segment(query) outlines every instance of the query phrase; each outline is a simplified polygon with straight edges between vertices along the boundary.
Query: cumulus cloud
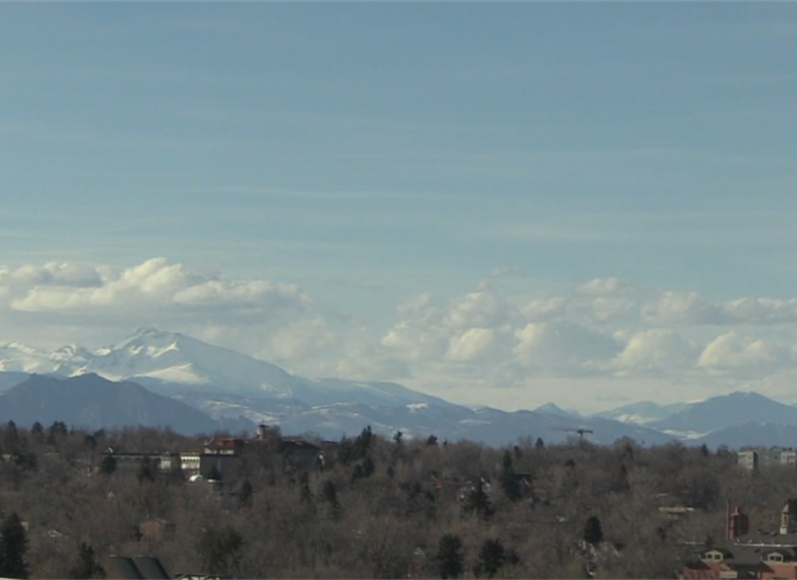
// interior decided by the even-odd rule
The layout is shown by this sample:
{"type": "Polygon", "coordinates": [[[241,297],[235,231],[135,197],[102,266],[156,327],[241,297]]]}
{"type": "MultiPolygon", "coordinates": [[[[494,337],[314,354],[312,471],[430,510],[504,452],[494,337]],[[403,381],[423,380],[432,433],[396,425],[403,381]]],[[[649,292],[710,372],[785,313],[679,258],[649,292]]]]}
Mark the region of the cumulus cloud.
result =
{"type": "Polygon", "coordinates": [[[608,361],[617,355],[622,346],[612,336],[583,326],[563,321],[556,322],[530,323],[515,332],[517,343],[514,349],[515,356],[521,364],[545,371],[557,371],[565,374],[604,370],[608,361]]]}
{"type": "MultiPolygon", "coordinates": [[[[789,325],[797,322],[797,300],[750,297],[715,303],[695,292],[647,287],[614,277],[596,278],[557,294],[499,290],[507,273],[495,272],[458,295],[437,297],[426,291],[396,305],[393,320],[383,326],[366,325],[355,313],[332,317],[296,285],[254,278],[238,279],[219,273],[210,273],[159,257],[122,268],[87,263],[52,263],[0,268],[0,338],[41,344],[37,337],[66,342],[103,341],[114,342],[141,325],[183,332],[269,360],[297,374],[364,379],[399,380],[421,389],[464,389],[471,393],[501,388],[527,397],[537,384],[585,385],[587,381],[616,381],[608,384],[631,385],[646,381],[677,381],[682,388],[703,387],[712,379],[730,387],[754,380],[771,381],[794,368],[797,357],[789,325]]],[[[517,276],[510,287],[522,289],[523,279],[517,276]]]]}
{"type": "Polygon", "coordinates": [[[783,345],[764,340],[741,335],[734,330],[717,337],[706,346],[699,358],[699,366],[711,370],[735,370],[772,371],[794,363],[794,354],[791,349],[783,345]]]}
{"type": "Polygon", "coordinates": [[[25,266],[15,270],[5,269],[0,272],[0,283],[9,308],[18,311],[74,314],[122,309],[133,314],[137,309],[188,310],[199,312],[213,308],[223,308],[231,316],[243,310],[250,314],[253,310],[264,315],[280,309],[302,307],[307,301],[307,296],[296,286],[259,280],[249,281],[230,280],[193,271],[182,264],[171,263],[164,258],[154,258],[137,265],[118,271],[106,266],[94,266],[86,264],[48,264],[42,267],[25,266]]]}
{"type": "Polygon", "coordinates": [[[694,366],[700,353],[700,348],[696,345],[683,339],[670,329],[655,329],[635,333],[627,341],[623,350],[612,363],[620,376],[651,373],[660,375],[674,373],[694,366]]]}

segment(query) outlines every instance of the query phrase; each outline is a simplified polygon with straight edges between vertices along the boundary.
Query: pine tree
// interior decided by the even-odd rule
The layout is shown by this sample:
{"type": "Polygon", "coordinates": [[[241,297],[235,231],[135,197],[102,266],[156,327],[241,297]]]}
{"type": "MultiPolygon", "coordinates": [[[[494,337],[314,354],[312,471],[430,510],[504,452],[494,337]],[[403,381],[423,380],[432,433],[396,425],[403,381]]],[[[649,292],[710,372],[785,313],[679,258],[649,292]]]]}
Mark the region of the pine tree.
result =
{"type": "Polygon", "coordinates": [[[304,471],[300,477],[300,498],[301,502],[307,504],[312,505],[313,501],[313,495],[309,485],[309,475],[304,471]]]}
{"type": "Polygon", "coordinates": [[[545,449],[545,444],[542,438],[538,437],[535,443],[535,450],[540,451],[545,449]]]}
{"type": "Polygon", "coordinates": [[[228,573],[236,563],[239,553],[243,546],[243,536],[229,525],[219,530],[208,530],[201,538],[198,551],[204,570],[211,573],[228,573]]]}
{"type": "Polygon", "coordinates": [[[519,501],[523,495],[521,485],[514,471],[512,455],[506,450],[503,459],[503,470],[499,478],[500,485],[505,494],[510,501],[519,501]]]}
{"type": "Polygon", "coordinates": [[[117,462],[113,455],[108,454],[104,457],[100,465],[100,473],[107,475],[111,474],[116,471],[117,466],[117,462]]]}
{"type": "Polygon", "coordinates": [[[137,476],[139,483],[143,483],[144,480],[152,482],[155,480],[155,473],[151,461],[149,457],[145,457],[138,471],[137,476]]]}
{"type": "Polygon", "coordinates": [[[503,545],[499,539],[487,539],[482,544],[479,550],[478,559],[475,570],[477,575],[485,574],[487,578],[492,578],[504,564],[506,560],[506,553],[503,545]]]}
{"type": "Polygon", "coordinates": [[[363,475],[366,477],[370,477],[375,471],[375,464],[373,460],[370,455],[366,455],[362,465],[363,475]]]}
{"type": "Polygon", "coordinates": [[[603,539],[603,533],[601,523],[597,516],[592,515],[588,519],[585,526],[584,531],[583,539],[587,542],[593,545],[600,543],[603,539]]]}
{"type": "Polygon", "coordinates": [[[463,572],[464,555],[462,549],[462,542],[458,535],[450,534],[445,534],[440,540],[436,557],[437,568],[441,578],[445,580],[449,578],[458,578],[463,572]]]}
{"type": "Polygon", "coordinates": [[[0,577],[27,579],[29,574],[25,560],[28,543],[27,535],[21,520],[15,511],[5,519],[0,530],[0,577]]]}
{"type": "Polygon", "coordinates": [[[106,573],[96,560],[93,548],[85,543],[81,543],[76,565],[69,570],[69,577],[76,579],[101,579],[106,577],[106,573]]]}
{"type": "Polygon", "coordinates": [[[251,483],[248,478],[243,480],[239,493],[239,505],[242,507],[250,507],[252,504],[253,488],[251,483]]]}

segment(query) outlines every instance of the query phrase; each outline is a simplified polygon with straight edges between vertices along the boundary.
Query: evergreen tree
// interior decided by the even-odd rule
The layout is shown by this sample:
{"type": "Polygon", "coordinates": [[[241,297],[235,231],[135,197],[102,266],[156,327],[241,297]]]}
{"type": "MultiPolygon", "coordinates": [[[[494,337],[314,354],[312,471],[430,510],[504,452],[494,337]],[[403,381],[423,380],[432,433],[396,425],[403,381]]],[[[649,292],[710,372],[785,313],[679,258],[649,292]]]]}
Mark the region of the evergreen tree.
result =
{"type": "Polygon", "coordinates": [[[600,543],[603,539],[603,533],[601,523],[597,516],[592,515],[588,519],[585,526],[584,531],[583,539],[587,542],[593,545],[600,543]]]}
{"type": "Polygon", "coordinates": [[[19,452],[20,442],[20,436],[16,425],[14,421],[9,421],[4,431],[3,442],[3,447],[6,453],[15,454],[19,452]]]}
{"type": "Polygon", "coordinates": [[[505,451],[503,458],[503,467],[504,471],[513,471],[513,461],[512,456],[509,451],[505,451]]]}
{"type": "Polygon", "coordinates": [[[69,570],[69,577],[75,579],[101,579],[106,577],[106,572],[96,560],[93,548],[85,543],[81,543],[76,565],[69,570]]]}
{"type": "Polygon", "coordinates": [[[210,573],[229,573],[231,568],[235,565],[239,553],[243,547],[243,537],[229,525],[219,530],[207,530],[201,538],[198,550],[203,569],[210,573]]]}
{"type": "Polygon", "coordinates": [[[327,480],[323,485],[321,490],[322,496],[324,500],[333,505],[338,505],[337,492],[336,487],[332,481],[327,480]]]}
{"type": "Polygon", "coordinates": [[[343,436],[338,447],[337,458],[342,465],[349,465],[352,461],[356,459],[355,456],[356,452],[355,447],[351,440],[343,436]]]}
{"type": "Polygon", "coordinates": [[[0,576],[10,578],[27,579],[29,574],[25,560],[28,543],[27,535],[21,520],[15,511],[4,520],[0,529],[0,576]]]}
{"type": "Polygon", "coordinates": [[[113,456],[109,454],[104,457],[100,465],[100,473],[107,475],[114,473],[117,467],[117,460],[113,456]]]}
{"type": "Polygon", "coordinates": [[[430,435],[427,439],[426,444],[430,446],[436,446],[438,442],[438,438],[434,435],[430,435]]]}
{"type": "Polygon", "coordinates": [[[43,426],[38,420],[31,426],[31,433],[39,442],[43,437],[43,426]]]}
{"type": "Polygon", "coordinates": [[[499,539],[487,539],[482,544],[479,550],[477,563],[474,571],[480,577],[483,573],[488,578],[492,578],[504,564],[506,560],[506,555],[504,547],[499,539]]]}
{"type": "Polygon", "coordinates": [[[343,509],[338,500],[337,495],[337,491],[334,483],[330,481],[326,481],[322,487],[321,494],[324,500],[329,503],[330,507],[329,513],[333,519],[337,519],[341,517],[343,509]]]}
{"type": "Polygon", "coordinates": [[[540,451],[545,449],[545,444],[542,438],[538,437],[535,443],[535,450],[540,451]]]}
{"type": "Polygon", "coordinates": [[[512,456],[509,451],[506,451],[503,458],[503,469],[499,477],[499,483],[507,498],[511,501],[517,501],[521,499],[523,495],[521,485],[514,470],[512,456]]]}
{"type": "Polygon", "coordinates": [[[463,568],[464,556],[462,548],[462,542],[458,535],[451,534],[445,534],[440,540],[436,557],[436,563],[440,576],[443,580],[450,578],[458,578],[463,572],[463,568]]]}
{"type": "Polygon", "coordinates": [[[523,496],[522,486],[516,474],[512,471],[505,470],[501,474],[499,480],[500,485],[504,493],[510,501],[519,501],[523,496]]]}
{"type": "Polygon", "coordinates": [[[143,483],[144,481],[148,481],[153,482],[155,479],[155,471],[153,468],[151,461],[149,457],[145,457],[138,471],[137,476],[139,483],[143,483]]]}
{"type": "Polygon", "coordinates": [[[313,495],[310,489],[309,484],[309,475],[304,471],[300,477],[300,498],[302,503],[308,504],[312,504],[313,499],[313,495]]]}
{"type": "Polygon", "coordinates": [[[250,507],[252,503],[253,489],[252,484],[247,477],[243,482],[240,489],[239,494],[239,505],[242,507],[250,507]]]}
{"type": "Polygon", "coordinates": [[[373,460],[370,455],[366,455],[362,465],[363,475],[366,477],[370,477],[375,471],[375,464],[373,460]]]}
{"type": "Polygon", "coordinates": [[[373,437],[371,426],[369,425],[363,429],[361,433],[354,442],[353,457],[354,460],[358,460],[366,456],[366,455],[370,449],[373,437]]]}

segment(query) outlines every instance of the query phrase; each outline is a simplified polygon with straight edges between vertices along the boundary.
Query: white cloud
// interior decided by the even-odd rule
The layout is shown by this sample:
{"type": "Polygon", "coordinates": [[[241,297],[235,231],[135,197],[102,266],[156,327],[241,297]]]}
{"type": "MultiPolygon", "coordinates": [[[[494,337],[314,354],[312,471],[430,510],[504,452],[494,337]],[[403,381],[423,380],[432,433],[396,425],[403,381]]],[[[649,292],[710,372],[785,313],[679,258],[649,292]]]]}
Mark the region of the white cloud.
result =
{"type": "Polygon", "coordinates": [[[780,300],[768,298],[741,298],[727,302],[722,308],[732,321],[740,324],[761,325],[791,323],[797,321],[797,299],[785,300],[780,300]]]}
{"type": "Polygon", "coordinates": [[[607,364],[621,350],[621,345],[611,336],[586,327],[563,321],[531,323],[516,331],[517,342],[514,353],[518,361],[523,365],[549,372],[553,371],[565,374],[601,371],[605,369],[607,364]]]}
{"type": "Polygon", "coordinates": [[[82,263],[52,263],[0,269],[0,340],[16,340],[47,348],[72,341],[94,347],[117,341],[141,325],[182,332],[258,356],[302,375],[402,381],[414,387],[451,397],[467,391],[472,400],[480,391],[488,404],[495,389],[559,402],[556,392],[539,393],[538,384],[569,384],[575,392],[593,392],[585,384],[617,385],[610,394],[634,400],[655,396],[627,391],[635,384],[678,384],[681,390],[738,388],[754,379],[781,389],[796,360],[797,300],[748,297],[713,303],[696,292],[649,288],[614,277],[597,278],[558,294],[523,291],[524,278],[516,277],[503,289],[502,272],[492,274],[458,296],[436,297],[426,291],[397,304],[393,321],[386,328],[366,324],[354,313],[333,317],[296,285],[254,278],[236,279],[217,272],[211,273],[160,257],[124,268],[82,263]],[[715,326],[724,325],[726,331],[716,336],[715,326]]]}
{"type": "Polygon", "coordinates": [[[750,370],[758,372],[771,372],[793,363],[794,356],[790,348],[773,342],[741,335],[734,330],[717,337],[706,346],[699,358],[699,366],[711,370],[750,370]]]}
{"type": "Polygon", "coordinates": [[[477,361],[491,354],[497,344],[499,331],[495,329],[485,328],[470,328],[462,333],[454,336],[450,339],[448,351],[446,357],[452,360],[464,362],[477,361]]]}
{"type": "Polygon", "coordinates": [[[5,290],[4,295],[11,298],[6,305],[17,311],[73,314],[121,309],[132,314],[138,309],[189,309],[197,313],[214,308],[226,309],[226,315],[236,315],[238,310],[266,315],[271,311],[288,308],[301,308],[308,299],[298,287],[286,284],[277,285],[266,281],[234,281],[193,271],[181,264],[170,263],[164,258],[155,258],[121,271],[116,271],[106,266],[93,266],[82,264],[49,264],[41,268],[25,266],[16,270],[0,270],[0,286],[5,290]]]}
{"type": "Polygon", "coordinates": [[[647,373],[671,375],[694,366],[700,353],[699,347],[682,339],[671,329],[655,329],[636,333],[628,339],[624,349],[615,359],[614,364],[620,375],[647,373]]]}

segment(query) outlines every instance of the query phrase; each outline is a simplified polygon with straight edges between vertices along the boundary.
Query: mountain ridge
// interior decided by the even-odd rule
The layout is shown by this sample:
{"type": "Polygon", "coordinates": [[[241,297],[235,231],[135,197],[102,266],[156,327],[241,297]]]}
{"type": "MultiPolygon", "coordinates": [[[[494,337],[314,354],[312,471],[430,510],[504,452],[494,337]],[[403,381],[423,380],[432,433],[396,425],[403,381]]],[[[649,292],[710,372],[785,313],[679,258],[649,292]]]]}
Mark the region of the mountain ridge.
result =
{"type": "Polygon", "coordinates": [[[316,431],[326,436],[338,437],[344,433],[353,433],[370,424],[382,432],[401,430],[410,437],[433,435],[483,440],[496,445],[508,444],[520,437],[534,436],[553,441],[565,441],[576,428],[593,430],[584,438],[600,443],[612,443],[616,438],[629,437],[652,444],[680,439],[690,444],[725,437],[736,444],[746,431],[737,427],[746,422],[797,425],[797,407],[782,404],[762,395],[737,392],[696,402],[661,405],[647,400],[584,416],[551,403],[529,410],[510,412],[490,408],[464,406],[388,381],[360,381],[335,378],[312,379],[290,374],[276,365],[226,348],[212,345],[186,335],[145,327],[113,345],[92,350],[73,344],[47,352],[16,343],[0,346],[0,393],[14,388],[28,377],[30,368],[61,379],[96,374],[112,381],[132,382],[151,392],[184,403],[220,421],[244,419],[251,424],[263,422],[280,425],[290,432],[316,431]]]}

